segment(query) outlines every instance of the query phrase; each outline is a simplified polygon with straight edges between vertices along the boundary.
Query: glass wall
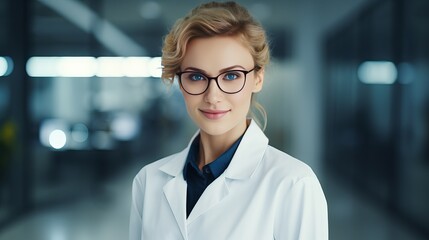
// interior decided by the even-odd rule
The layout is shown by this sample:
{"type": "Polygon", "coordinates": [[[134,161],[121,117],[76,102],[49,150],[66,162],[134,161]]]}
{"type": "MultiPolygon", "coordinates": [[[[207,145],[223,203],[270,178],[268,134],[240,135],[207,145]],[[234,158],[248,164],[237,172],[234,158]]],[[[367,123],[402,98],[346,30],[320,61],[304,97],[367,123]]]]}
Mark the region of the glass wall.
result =
{"type": "Polygon", "coordinates": [[[428,66],[429,56],[429,33],[423,24],[429,22],[429,5],[427,1],[419,0],[405,1],[377,1],[326,36],[325,47],[326,70],[325,74],[326,98],[325,132],[326,148],[325,157],[329,170],[341,179],[345,179],[351,186],[355,186],[395,216],[426,236],[429,232],[429,195],[427,191],[429,184],[429,156],[427,151],[429,142],[428,120],[429,104],[428,66]]]}
{"type": "Polygon", "coordinates": [[[14,141],[14,128],[9,117],[9,107],[11,94],[10,79],[10,70],[13,66],[12,65],[11,59],[6,50],[8,45],[9,40],[7,31],[9,30],[9,15],[8,17],[9,4],[0,4],[0,29],[3,29],[0,32],[0,222],[11,215],[10,210],[11,204],[8,196],[10,193],[10,187],[9,178],[6,176],[11,163],[14,141]]]}
{"type": "Polygon", "coordinates": [[[28,126],[28,107],[27,102],[23,100],[24,96],[28,93],[28,79],[24,73],[25,65],[25,60],[28,53],[28,4],[24,1],[15,1],[1,2],[0,7],[0,105],[0,224],[20,214],[30,206],[28,201],[30,192],[27,182],[29,184],[28,171],[31,165],[25,165],[29,155],[25,150],[27,146],[28,126]]]}
{"type": "Polygon", "coordinates": [[[429,32],[425,23],[429,22],[429,2],[422,0],[416,0],[404,3],[403,7],[404,11],[404,15],[401,57],[399,64],[399,79],[401,82],[402,90],[400,114],[401,124],[399,128],[398,148],[401,156],[398,168],[401,169],[400,174],[398,198],[397,204],[400,209],[415,222],[420,224],[428,230],[429,228],[429,205],[428,207],[429,197],[428,189],[429,183],[429,47],[427,43],[429,40],[429,32]]]}

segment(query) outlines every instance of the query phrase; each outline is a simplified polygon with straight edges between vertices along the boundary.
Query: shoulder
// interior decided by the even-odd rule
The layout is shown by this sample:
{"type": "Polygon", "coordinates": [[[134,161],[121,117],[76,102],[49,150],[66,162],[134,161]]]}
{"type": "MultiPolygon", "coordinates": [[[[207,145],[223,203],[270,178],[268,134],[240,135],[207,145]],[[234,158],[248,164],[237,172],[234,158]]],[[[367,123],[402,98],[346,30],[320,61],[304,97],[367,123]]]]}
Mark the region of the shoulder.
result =
{"type": "Polygon", "coordinates": [[[293,199],[300,202],[306,201],[311,202],[315,201],[322,206],[326,206],[326,202],[323,191],[318,178],[310,166],[303,162],[273,147],[268,146],[262,162],[264,174],[269,177],[269,182],[274,185],[280,199],[293,199]]]}
{"type": "Polygon", "coordinates": [[[148,177],[154,177],[163,173],[160,169],[160,168],[174,159],[180,153],[176,153],[174,154],[173,154],[157,160],[153,162],[148,164],[141,168],[134,178],[134,182],[141,182],[139,183],[145,182],[148,177]]]}
{"type": "Polygon", "coordinates": [[[274,232],[275,238],[284,239],[297,239],[301,237],[305,239],[328,239],[328,215],[326,199],[318,179],[309,165],[273,147],[269,146],[266,150],[262,164],[265,170],[265,173],[269,180],[273,202],[273,208],[275,209],[274,232]]]}
{"type": "Polygon", "coordinates": [[[263,169],[268,173],[273,173],[272,175],[279,179],[278,180],[282,181],[287,180],[294,182],[296,182],[304,178],[316,178],[314,173],[310,166],[298,159],[286,153],[271,146],[268,146],[265,152],[264,157],[262,163],[263,169]]]}

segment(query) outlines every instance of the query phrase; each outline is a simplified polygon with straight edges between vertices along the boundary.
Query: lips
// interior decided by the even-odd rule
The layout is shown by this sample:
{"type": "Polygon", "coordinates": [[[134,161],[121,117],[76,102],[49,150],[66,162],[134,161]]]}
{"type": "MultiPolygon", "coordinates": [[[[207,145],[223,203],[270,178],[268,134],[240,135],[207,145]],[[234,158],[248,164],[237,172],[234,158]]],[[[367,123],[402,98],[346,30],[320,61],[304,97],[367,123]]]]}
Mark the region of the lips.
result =
{"type": "Polygon", "coordinates": [[[200,110],[205,117],[212,120],[220,119],[221,118],[229,112],[231,110],[220,110],[204,109],[200,109],[200,110]]]}

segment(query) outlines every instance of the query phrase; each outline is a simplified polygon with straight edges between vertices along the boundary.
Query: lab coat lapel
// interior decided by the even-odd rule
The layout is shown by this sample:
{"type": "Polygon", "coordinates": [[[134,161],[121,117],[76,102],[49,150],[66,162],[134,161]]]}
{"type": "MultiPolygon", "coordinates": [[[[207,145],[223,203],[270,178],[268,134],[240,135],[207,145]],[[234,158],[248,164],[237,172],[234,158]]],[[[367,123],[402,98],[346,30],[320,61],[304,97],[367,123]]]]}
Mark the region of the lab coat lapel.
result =
{"type": "Polygon", "coordinates": [[[160,166],[160,170],[166,173],[172,177],[168,182],[164,185],[163,190],[165,196],[173,214],[183,237],[183,239],[187,239],[186,220],[186,196],[187,186],[186,182],[183,177],[183,169],[189,149],[189,144],[188,147],[178,154],[172,159],[161,167],[160,166]]]}
{"type": "Polygon", "coordinates": [[[172,211],[179,228],[184,239],[187,239],[186,224],[185,226],[186,220],[186,186],[187,186],[185,181],[179,177],[174,177],[164,186],[163,190],[166,198],[172,211]]]}
{"type": "Polygon", "coordinates": [[[216,205],[224,198],[228,195],[229,192],[224,175],[221,175],[207,187],[201,196],[192,210],[188,218],[187,223],[190,224],[200,216],[216,205]]]}

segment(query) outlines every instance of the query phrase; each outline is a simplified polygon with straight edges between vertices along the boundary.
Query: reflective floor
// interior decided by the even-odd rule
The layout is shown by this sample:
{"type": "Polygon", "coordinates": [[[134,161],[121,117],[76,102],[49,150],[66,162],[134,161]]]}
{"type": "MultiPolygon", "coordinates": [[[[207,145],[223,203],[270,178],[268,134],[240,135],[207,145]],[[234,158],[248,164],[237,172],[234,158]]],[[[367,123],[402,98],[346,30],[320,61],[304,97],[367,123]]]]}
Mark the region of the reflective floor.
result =
{"type": "MultiPolygon", "coordinates": [[[[108,182],[97,193],[73,202],[67,203],[60,206],[52,206],[46,209],[39,210],[20,219],[9,226],[0,233],[0,240],[18,240],[22,239],[43,240],[90,240],[99,239],[110,240],[127,239],[128,233],[128,220],[131,184],[132,178],[144,163],[139,163],[140,166],[134,166],[126,169],[108,182]]],[[[389,216],[380,209],[346,187],[327,177],[323,179],[326,196],[327,194],[330,216],[330,239],[335,240],[406,240],[424,240],[404,225],[389,216]]]]}
{"type": "Polygon", "coordinates": [[[98,193],[83,198],[77,201],[57,206],[52,206],[47,209],[37,211],[12,224],[0,233],[0,240],[18,240],[23,239],[46,240],[88,240],[101,239],[110,240],[127,239],[131,184],[133,176],[132,175],[137,172],[133,169],[128,172],[120,173],[118,177],[107,183],[100,189],[98,193]]]}

